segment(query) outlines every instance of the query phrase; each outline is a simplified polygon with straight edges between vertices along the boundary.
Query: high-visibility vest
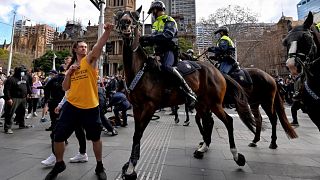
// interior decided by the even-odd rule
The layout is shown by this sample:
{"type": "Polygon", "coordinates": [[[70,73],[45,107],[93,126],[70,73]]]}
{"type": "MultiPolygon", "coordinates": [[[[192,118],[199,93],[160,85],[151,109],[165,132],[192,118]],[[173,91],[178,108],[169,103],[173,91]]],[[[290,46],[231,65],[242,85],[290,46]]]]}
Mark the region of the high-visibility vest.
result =
{"type": "Polygon", "coordinates": [[[233,48],[235,47],[233,41],[231,40],[232,39],[227,36],[225,35],[221,37],[217,43],[218,48],[219,46],[220,41],[224,40],[227,41],[229,46],[233,48]]]}

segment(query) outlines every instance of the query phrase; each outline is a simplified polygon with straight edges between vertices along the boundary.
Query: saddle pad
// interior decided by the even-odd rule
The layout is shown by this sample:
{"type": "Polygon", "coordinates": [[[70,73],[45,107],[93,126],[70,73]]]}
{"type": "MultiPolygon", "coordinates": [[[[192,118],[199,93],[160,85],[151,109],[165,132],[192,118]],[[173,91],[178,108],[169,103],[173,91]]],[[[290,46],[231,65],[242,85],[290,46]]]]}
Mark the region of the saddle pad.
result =
{"type": "Polygon", "coordinates": [[[179,61],[177,64],[177,68],[181,75],[184,76],[191,74],[197,70],[202,68],[196,63],[197,62],[185,60],[183,61],[179,61]]]}
{"type": "Polygon", "coordinates": [[[240,70],[234,72],[229,75],[235,80],[242,86],[246,87],[247,86],[251,86],[252,84],[253,83],[251,78],[248,72],[244,69],[240,69],[240,70]]]}

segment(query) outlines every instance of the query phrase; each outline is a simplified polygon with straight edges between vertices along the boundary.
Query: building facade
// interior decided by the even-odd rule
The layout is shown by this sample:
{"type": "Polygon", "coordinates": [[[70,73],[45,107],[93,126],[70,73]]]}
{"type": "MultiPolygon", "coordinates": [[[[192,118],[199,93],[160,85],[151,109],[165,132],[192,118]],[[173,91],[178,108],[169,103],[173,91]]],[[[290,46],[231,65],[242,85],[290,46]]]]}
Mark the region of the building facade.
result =
{"type": "Polygon", "coordinates": [[[38,24],[34,25],[21,21],[17,21],[16,23],[17,27],[15,30],[15,34],[13,43],[13,47],[14,51],[31,55],[35,58],[37,58],[43,55],[46,51],[48,46],[51,46],[54,36],[55,30],[51,26],[44,24],[38,24]]]}
{"type": "Polygon", "coordinates": [[[312,13],[316,13],[320,12],[320,0],[301,0],[297,5],[298,16],[298,20],[304,20],[307,15],[308,15],[309,11],[314,12],[312,13]]]}
{"type": "MultiPolygon", "coordinates": [[[[56,34],[56,37],[53,43],[54,50],[60,51],[63,50],[67,50],[72,51],[72,46],[75,41],[82,40],[86,42],[88,46],[88,50],[89,52],[97,41],[98,35],[98,26],[91,26],[90,21],[85,31],[80,22],[67,21],[65,30],[60,34],[56,34]]],[[[104,58],[103,73],[105,75],[112,75],[119,74],[122,67],[122,50],[123,42],[121,37],[118,32],[114,31],[110,34],[109,41],[113,47],[112,52],[106,53],[104,58]]],[[[132,11],[136,9],[136,0],[106,0],[105,18],[105,22],[111,22],[115,23],[114,13],[118,10],[132,11]]]]}
{"type": "Polygon", "coordinates": [[[213,45],[214,31],[218,26],[217,24],[206,24],[198,23],[196,26],[196,41],[197,47],[199,52],[202,52],[207,48],[213,45]]]}
{"type": "Polygon", "coordinates": [[[290,74],[286,67],[285,63],[287,59],[287,48],[282,45],[283,38],[287,35],[288,31],[287,25],[288,21],[292,22],[293,26],[299,25],[303,23],[302,21],[293,21],[293,17],[288,17],[282,16],[279,21],[275,24],[266,24],[262,23],[242,26],[236,34],[233,38],[235,42],[237,50],[237,59],[242,67],[251,67],[258,68],[274,76],[281,75],[279,76],[284,76],[290,74]]]}
{"type": "Polygon", "coordinates": [[[176,20],[178,26],[178,30],[179,30],[178,36],[184,38],[189,41],[193,43],[195,46],[196,40],[196,5],[195,0],[163,0],[163,1],[166,6],[166,13],[171,16],[176,20]]]}

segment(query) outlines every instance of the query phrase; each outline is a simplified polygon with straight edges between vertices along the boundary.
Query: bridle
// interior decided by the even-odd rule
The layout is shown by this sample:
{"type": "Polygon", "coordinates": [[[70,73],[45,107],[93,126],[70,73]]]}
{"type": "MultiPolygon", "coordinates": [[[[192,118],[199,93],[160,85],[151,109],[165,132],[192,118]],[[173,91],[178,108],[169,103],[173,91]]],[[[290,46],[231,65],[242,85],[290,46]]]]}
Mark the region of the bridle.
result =
{"type": "Polygon", "coordinates": [[[315,41],[314,43],[313,36],[309,30],[308,29],[308,33],[304,32],[303,35],[303,37],[306,33],[307,35],[312,37],[312,45],[310,49],[308,54],[307,54],[300,52],[289,52],[288,54],[288,58],[293,58],[296,63],[300,64],[305,72],[309,74],[309,75],[313,77],[314,75],[313,73],[309,71],[309,65],[310,63],[318,59],[311,59],[310,56],[313,52],[312,52],[315,47],[316,49],[315,41]]]}

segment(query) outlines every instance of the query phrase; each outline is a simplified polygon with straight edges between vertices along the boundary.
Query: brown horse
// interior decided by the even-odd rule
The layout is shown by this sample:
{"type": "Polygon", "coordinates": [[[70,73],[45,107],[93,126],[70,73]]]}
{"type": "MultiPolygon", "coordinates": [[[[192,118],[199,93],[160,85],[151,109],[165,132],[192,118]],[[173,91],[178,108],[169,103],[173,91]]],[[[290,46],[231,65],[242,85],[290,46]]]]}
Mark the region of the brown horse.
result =
{"type": "MultiPolygon", "coordinates": [[[[175,82],[170,81],[170,76],[160,71],[155,68],[151,68],[147,65],[150,61],[139,44],[139,24],[138,20],[141,9],[140,7],[136,12],[124,11],[120,11],[116,13],[117,27],[123,37],[124,46],[123,49],[123,61],[127,84],[132,85],[132,82],[137,82],[135,87],[130,86],[131,91],[128,93],[128,97],[133,106],[134,119],[135,123],[135,129],[131,154],[129,161],[123,167],[123,179],[137,179],[134,169],[140,157],[140,141],[147,126],[152,116],[156,110],[161,107],[170,107],[181,104],[186,103],[186,100],[181,91],[175,82]],[[141,75],[141,72],[145,72],[139,81],[136,75],[141,75]]],[[[238,113],[241,119],[248,128],[254,132],[254,120],[249,109],[243,89],[235,82],[231,80],[226,81],[221,73],[211,64],[207,62],[199,62],[200,69],[189,75],[184,77],[192,89],[197,95],[197,104],[196,102],[197,117],[202,119],[204,124],[205,134],[209,135],[207,129],[212,129],[213,124],[213,120],[211,116],[211,111],[224,123],[228,131],[230,148],[236,163],[240,166],[245,165],[245,159],[243,155],[237,152],[236,146],[234,141],[233,128],[233,119],[223,109],[222,104],[228,84],[234,84],[230,87],[235,95],[236,102],[239,109],[238,113]]]]}
{"type": "MultiPolygon", "coordinates": [[[[251,77],[252,81],[252,85],[244,87],[243,88],[248,96],[248,99],[251,110],[255,118],[256,124],[256,131],[255,136],[253,140],[249,145],[251,147],[255,147],[258,145],[256,144],[260,139],[261,132],[262,126],[262,117],[259,108],[260,105],[266,113],[270,121],[272,128],[271,142],[269,146],[270,149],[276,149],[278,146],[276,142],[277,138],[276,130],[278,117],[284,130],[287,134],[289,138],[296,138],[298,137],[294,130],[291,126],[289,122],[285,113],[283,101],[280,95],[280,91],[279,90],[276,82],[272,76],[265,72],[256,68],[247,68],[245,69],[251,77]]],[[[201,133],[203,128],[201,123],[197,117],[196,121],[201,133]]],[[[212,137],[207,137],[202,134],[204,136],[204,140],[212,137]]],[[[200,144],[199,151],[202,147],[202,141],[200,144]]],[[[211,60],[208,61],[215,65],[211,60]]]]}

